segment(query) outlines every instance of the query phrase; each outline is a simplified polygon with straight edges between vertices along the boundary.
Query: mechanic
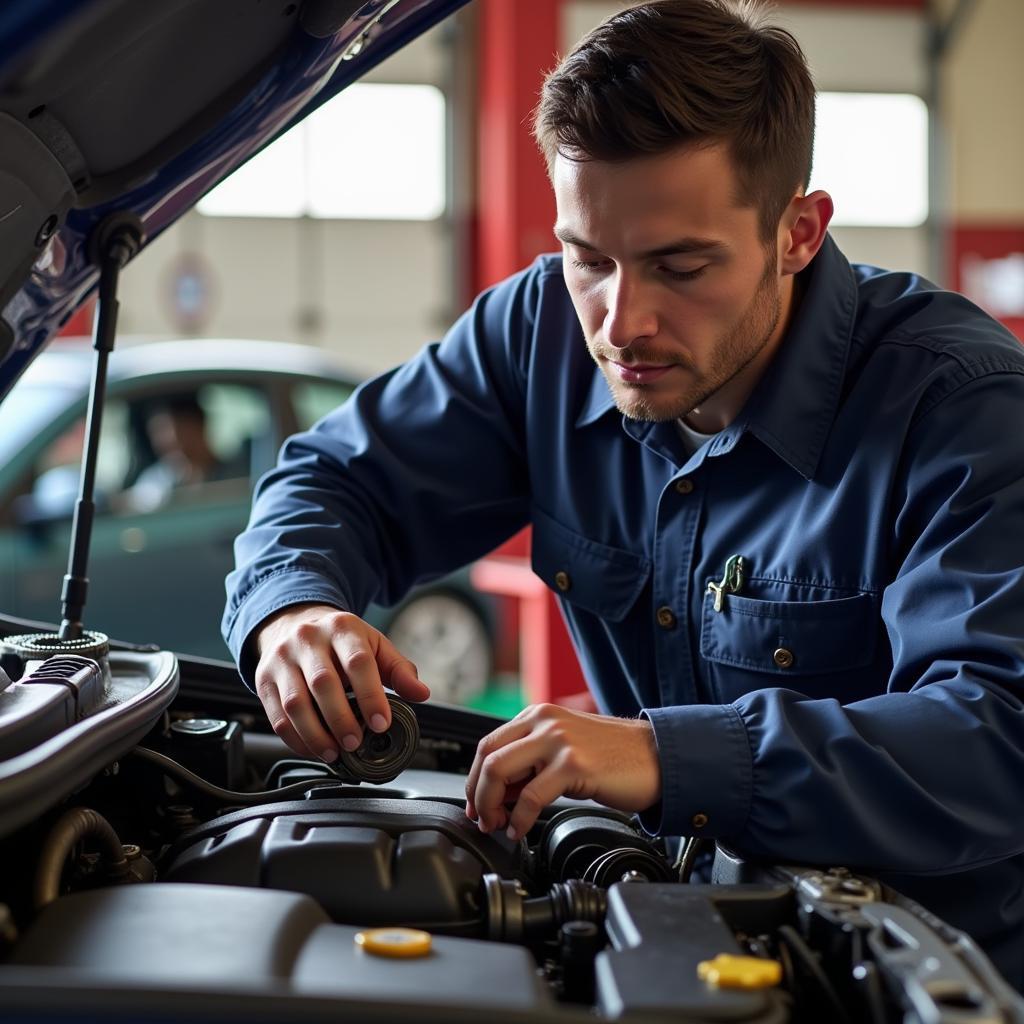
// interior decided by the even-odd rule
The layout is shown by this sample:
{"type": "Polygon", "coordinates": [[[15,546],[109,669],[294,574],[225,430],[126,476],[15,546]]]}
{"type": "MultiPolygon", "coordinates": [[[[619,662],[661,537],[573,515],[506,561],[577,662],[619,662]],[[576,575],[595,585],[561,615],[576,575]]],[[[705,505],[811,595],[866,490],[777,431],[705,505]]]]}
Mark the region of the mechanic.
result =
{"type": "Polygon", "coordinates": [[[261,483],[230,581],[224,631],[245,680],[256,689],[276,732],[297,752],[330,760],[362,735],[342,695],[350,687],[371,730],[389,725],[382,683],[413,701],[429,696],[412,663],[357,616],[369,602],[394,603],[413,585],[480,557],[531,523],[533,568],[557,593],[601,715],[534,705],[482,741],[467,783],[467,813],[482,829],[522,837],[544,806],[564,793],[635,813],[651,834],[712,836],[752,859],[847,865],[873,873],[977,938],[1013,984],[1024,982],[1024,686],[1024,460],[1016,427],[1024,409],[1024,354],[1013,336],[967,301],[914,275],[849,264],[826,232],[834,204],[825,191],[808,193],[815,95],[805,60],[792,36],[721,0],[664,0],[619,12],[582,41],[546,80],[534,126],[554,184],[561,255],[549,255],[481,296],[441,342],[359,389],[343,407],[285,445],[278,466],[261,483]]]}

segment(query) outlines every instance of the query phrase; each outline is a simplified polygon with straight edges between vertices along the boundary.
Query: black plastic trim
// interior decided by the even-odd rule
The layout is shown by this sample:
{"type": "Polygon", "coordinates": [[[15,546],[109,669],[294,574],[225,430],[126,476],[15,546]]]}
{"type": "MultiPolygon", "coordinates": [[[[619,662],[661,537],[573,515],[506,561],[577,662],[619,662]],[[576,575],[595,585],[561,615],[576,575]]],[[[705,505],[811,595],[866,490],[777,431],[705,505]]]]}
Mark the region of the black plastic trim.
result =
{"type": "Polygon", "coordinates": [[[0,763],[0,836],[6,835],[36,818],[87,782],[97,773],[134,747],[149,731],[172,702],[177,692],[179,676],[177,662],[172,654],[165,652],[147,654],[112,652],[110,658],[112,676],[129,672],[147,675],[150,682],[137,693],[120,702],[78,722],[30,750],[0,763]]]}

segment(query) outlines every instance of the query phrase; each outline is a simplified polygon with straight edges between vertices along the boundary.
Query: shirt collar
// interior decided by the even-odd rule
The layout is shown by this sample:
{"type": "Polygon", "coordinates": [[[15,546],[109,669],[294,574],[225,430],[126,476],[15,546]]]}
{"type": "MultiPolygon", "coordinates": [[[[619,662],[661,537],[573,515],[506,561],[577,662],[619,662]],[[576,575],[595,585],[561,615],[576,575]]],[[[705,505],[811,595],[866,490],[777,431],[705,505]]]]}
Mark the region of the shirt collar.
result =
{"type": "MultiPolygon", "coordinates": [[[[777,353],[738,419],[720,434],[709,455],[722,455],[733,448],[740,434],[747,430],[807,479],[813,478],[838,405],[855,315],[857,294],[853,270],[830,236],[826,240],[805,273],[806,283],[800,306],[777,353]]],[[[577,428],[589,425],[614,408],[614,401],[601,369],[595,364],[588,392],[576,421],[577,428]]]]}
{"type": "Polygon", "coordinates": [[[589,388],[580,413],[575,424],[578,427],[586,426],[594,422],[614,407],[614,400],[603,373],[599,366],[594,364],[592,368],[592,375],[589,388]]]}
{"type": "Polygon", "coordinates": [[[805,273],[805,286],[799,307],[779,349],[734,426],[747,430],[807,479],[813,478],[837,410],[844,379],[857,304],[857,288],[852,268],[829,235],[805,273]]]}

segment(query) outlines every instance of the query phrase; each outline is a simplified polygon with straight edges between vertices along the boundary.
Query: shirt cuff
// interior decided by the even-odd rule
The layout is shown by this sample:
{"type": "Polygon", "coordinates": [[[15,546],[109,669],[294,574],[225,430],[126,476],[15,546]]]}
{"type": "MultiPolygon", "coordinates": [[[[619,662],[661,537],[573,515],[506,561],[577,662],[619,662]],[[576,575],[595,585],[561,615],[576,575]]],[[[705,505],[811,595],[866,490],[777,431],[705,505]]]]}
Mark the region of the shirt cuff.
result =
{"type": "Polygon", "coordinates": [[[738,836],[746,825],[752,798],[753,757],[745,725],[734,705],[693,705],[687,706],[645,709],[641,713],[653,726],[661,768],[662,800],[639,815],[640,824],[650,835],[691,835],[714,838],[738,836]]]}
{"type": "Polygon", "coordinates": [[[284,608],[296,604],[314,602],[333,606],[343,611],[350,610],[339,589],[321,575],[308,569],[296,568],[276,571],[263,578],[242,598],[236,607],[225,614],[224,636],[245,685],[255,692],[255,672],[259,660],[251,635],[267,617],[284,608]]]}

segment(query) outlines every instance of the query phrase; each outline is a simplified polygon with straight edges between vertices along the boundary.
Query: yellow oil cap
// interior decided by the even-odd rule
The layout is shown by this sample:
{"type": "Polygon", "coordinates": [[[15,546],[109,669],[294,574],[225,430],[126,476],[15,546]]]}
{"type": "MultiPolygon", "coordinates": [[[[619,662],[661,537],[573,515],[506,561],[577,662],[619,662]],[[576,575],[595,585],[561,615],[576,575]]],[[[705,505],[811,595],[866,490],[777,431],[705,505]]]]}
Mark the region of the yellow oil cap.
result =
{"type": "Polygon", "coordinates": [[[432,945],[431,935],[424,931],[409,928],[396,927],[373,929],[357,933],[355,937],[356,944],[369,953],[380,956],[394,958],[414,958],[426,956],[430,953],[432,945]]]}
{"type": "Polygon", "coordinates": [[[700,962],[697,968],[698,978],[719,987],[746,989],[760,989],[778,985],[782,979],[782,967],[778,961],[754,957],[720,954],[712,960],[700,962]]]}

